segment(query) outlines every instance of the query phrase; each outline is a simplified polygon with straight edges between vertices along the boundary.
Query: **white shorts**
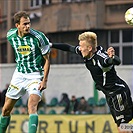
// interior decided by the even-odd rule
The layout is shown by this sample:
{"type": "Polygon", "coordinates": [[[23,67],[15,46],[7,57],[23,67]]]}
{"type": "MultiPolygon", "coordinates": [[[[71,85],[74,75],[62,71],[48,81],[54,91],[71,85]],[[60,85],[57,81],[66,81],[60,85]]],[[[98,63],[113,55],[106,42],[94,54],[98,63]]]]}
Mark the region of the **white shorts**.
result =
{"type": "Polygon", "coordinates": [[[39,73],[41,72],[36,72],[25,74],[21,73],[16,70],[15,71],[13,75],[12,79],[7,91],[6,96],[12,99],[18,99],[24,95],[26,93],[30,94],[28,95],[34,94],[39,95],[41,98],[41,93],[39,89],[38,91],[38,88],[40,84],[41,80],[43,77],[44,76],[39,73]]]}

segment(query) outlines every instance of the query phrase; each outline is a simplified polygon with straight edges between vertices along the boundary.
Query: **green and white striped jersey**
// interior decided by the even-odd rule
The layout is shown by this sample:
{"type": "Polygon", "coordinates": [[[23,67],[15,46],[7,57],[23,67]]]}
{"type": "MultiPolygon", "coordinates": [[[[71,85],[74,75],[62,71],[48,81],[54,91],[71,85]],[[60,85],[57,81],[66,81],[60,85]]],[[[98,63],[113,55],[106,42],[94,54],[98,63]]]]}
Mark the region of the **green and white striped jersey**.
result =
{"type": "Polygon", "coordinates": [[[18,36],[17,31],[18,31],[17,28],[13,28],[15,29],[10,29],[7,34],[7,38],[8,40],[12,46],[15,52],[15,54],[18,72],[26,73],[37,72],[38,71],[42,72],[43,67],[42,63],[43,65],[44,60],[43,55],[48,54],[46,53],[50,52],[49,40],[48,39],[42,32],[32,29],[30,29],[30,33],[23,37],[22,38],[18,36]]]}

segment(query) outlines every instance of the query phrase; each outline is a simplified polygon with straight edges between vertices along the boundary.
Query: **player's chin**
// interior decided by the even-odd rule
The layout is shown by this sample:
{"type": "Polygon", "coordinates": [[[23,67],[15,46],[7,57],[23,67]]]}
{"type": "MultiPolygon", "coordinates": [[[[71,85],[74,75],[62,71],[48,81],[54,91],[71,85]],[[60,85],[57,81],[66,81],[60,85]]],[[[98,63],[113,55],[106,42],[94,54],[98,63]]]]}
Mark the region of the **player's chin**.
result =
{"type": "Polygon", "coordinates": [[[86,58],[88,56],[86,54],[82,54],[83,58],[86,58]]]}

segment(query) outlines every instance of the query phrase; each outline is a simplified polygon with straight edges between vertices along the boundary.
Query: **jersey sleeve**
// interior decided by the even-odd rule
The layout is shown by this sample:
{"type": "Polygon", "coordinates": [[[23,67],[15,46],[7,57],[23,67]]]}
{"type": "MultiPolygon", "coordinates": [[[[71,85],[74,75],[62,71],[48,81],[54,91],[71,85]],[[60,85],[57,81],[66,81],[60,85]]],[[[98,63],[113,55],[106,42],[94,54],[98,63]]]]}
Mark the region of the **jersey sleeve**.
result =
{"type": "Polygon", "coordinates": [[[17,28],[12,28],[14,29],[10,29],[7,33],[7,39],[9,42],[13,39],[11,38],[14,37],[17,31],[17,28]]]}
{"type": "Polygon", "coordinates": [[[76,54],[80,55],[81,57],[82,55],[80,49],[79,51],[79,46],[76,46],[75,49],[76,54]]]}
{"type": "Polygon", "coordinates": [[[97,53],[98,57],[99,55],[99,60],[103,67],[107,67],[113,65],[119,65],[121,62],[120,58],[118,56],[114,55],[113,58],[110,58],[105,50],[101,47],[99,47],[97,53]]]}
{"type": "Polygon", "coordinates": [[[39,47],[41,51],[42,55],[44,55],[50,52],[50,43],[48,38],[41,32],[31,29],[30,32],[30,33],[36,37],[38,39],[39,43],[39,47]]]}
{"type": "Polygon", "coordinates": [[[106,64],[113,65],[120,65],[121,61],[119,57],[115,55],[111,58],[108,58],[105,60],[106,64]]]}
{"type": "Polygon", "coordinates": [[[40,49],[42,53],[42,55],[44,55],[50,52],[50,43],[48,38],[42,33],[42,37],[43,39],[44,40],[40,41],[40,49]]]}
{"type": "Polygon", "coordinates": [[[107,53],[103,48],[104,47],[99,46],[98,45],[96,54],[99,62],[100,62],[101,66],[106,67],[111,66],[109,65],[113,65],[109,63],[108,62],[109,57],[107,53]]]}
{"type": "Polygon", "coordinates": [[[81,52],[79,50],[79,46],[74,46],[69,44],[63,43],[52,43],[51,47],[57,49],[68,52],[70,52],[81,55],[81,52]]]}

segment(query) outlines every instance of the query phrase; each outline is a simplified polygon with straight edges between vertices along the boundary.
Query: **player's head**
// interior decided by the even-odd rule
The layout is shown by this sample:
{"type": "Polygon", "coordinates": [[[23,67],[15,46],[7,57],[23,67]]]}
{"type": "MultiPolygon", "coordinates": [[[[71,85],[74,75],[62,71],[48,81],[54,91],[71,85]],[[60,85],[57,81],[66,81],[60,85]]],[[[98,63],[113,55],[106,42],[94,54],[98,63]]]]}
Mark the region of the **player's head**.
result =
{"type": "Polygon", "coordinates": [[[14,16],[14,20],[15,26],[16,26],[18,30],[18,34],[22,34],[22,36],[28,33],[29,33],[31,24],[30,21],[29,14],[28,16],[27,12],[23,11],[21,11],[17,12],[14,16]]]}
{"type": "Polygon", "coordinates": [[[83,57],[91,57],[91,55],[95,52],[97,45],[97,35],[93,32],[85,32],[81,34],[80,34],[78,39],[79,39],[80,50],[82,54],[83,57]]]}

